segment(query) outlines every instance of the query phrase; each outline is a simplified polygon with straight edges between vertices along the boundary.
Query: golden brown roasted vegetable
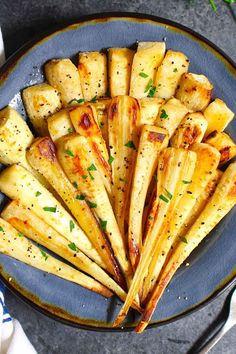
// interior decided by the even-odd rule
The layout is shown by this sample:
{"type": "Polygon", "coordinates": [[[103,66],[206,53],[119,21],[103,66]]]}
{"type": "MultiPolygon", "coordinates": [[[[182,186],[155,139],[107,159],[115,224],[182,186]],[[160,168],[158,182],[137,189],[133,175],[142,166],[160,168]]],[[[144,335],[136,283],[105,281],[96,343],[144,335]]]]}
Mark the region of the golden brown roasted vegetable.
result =
{"type": "Polygon", "coordinates": [[[164,57],[166,47],[164,42],[139,42],[138,45],[137,51],[134,56],[133,61],[131,75],[130,86],[130,90],[129,95],[136,98],[140,98],[145,97],[149,95],[154,95],[155,89],[153,85],[153,81],[155,77],[156,71],[158,67],[161,63],[164,57]]]}
{"type": "Polygon", "coordinates": [[[76,131],[76,132],[85,137],[86,137],[90,144],[92,152],[93,152],[97,167],[100,173],[104,184],[109,194],[111,193],[111,168],[108,162],[109,157],[105,142],[102,136],[101,131],[97,123],[96,111],[94,107],[90,105],[84,105],[74,109],[70,111],[70,117],[76,131]]]}
{"type": "Polygon", "coordinates": [[[142,283],[151,260],[157,246],[160,233],[163,232],[163,222],[167,225],[171,218],[179,201],[180,197],[185,191],[187,185],[182,182],[184,179],[191,180],[195,165],[196,155],[194,152],[182,149],[168,148],[163,150],[160,156],[158,166],[157,196],[158,202],[158,206],[157,211],[154,217],[154,221],[153,226],[146,238],[142,251],[139,263],[136,270],[135,274],[125,302],[113,325],[117,326],[121,324],[126,316],[132,302],[141,289],[142,283]]]}
{"type": "Polygon", "coordinates": [[[29,118],[36,132],[40,135],[48,135],[47,120],[48,117],[61,109],[61,105],[60,96],[59,92],[51,86],[45,83],[41,83],[43,84],[38,84],[24,89],[22,94],[24,105],[26,109],[29,118]]]}
{"type": "Polygon", "coordinates": [[[206,76],[190,73],[184,73],[181,78],[176,91],[175,96],[178,99],[191,111],[201,111],[205,109],[209,103],[211,99],[212,89],[213,91],[213,85],[211,84],[206,76]]]}
{"type": "Polygon", "coordinates": [[[95,102],[91,104],[94,108],[95,107],[97,115],[97,121],[101,131],[103,138],[105,141],[108,147],[109,144],[108,139],[108,129],[107,114],[109,105],[111,100],[106,98],[107,99],[100,99],[95,102]]]}
{"type": "Polygon", "coordinates": [[[43,250],[39,248],[20,233],[15,229],[6,221],[0,218],[0,230],[1,235],[0,248],[0,252],[12,257],[38,269],[39,269],[67,280],[78,284],[88,289],[106,297],[111,297],[112,293],[108,289],[92,278],[84,274],[79,271],[48,254],[43,250]]]}
{"type": "MultiPolygon", "coordinates": [[[[102,259],[108,271],[113,274],[116,280],[121,283],[122,279],[119,269],[116,263],[109,244],[92,212],[84,199],[83,194],[80,194],[78,190],[78,183],[73,179],[70,183],[58,162],[56,155],[56,148],[49,137],[37,139],[31,146],[27,153],[27,157],[31,165],[42,174],[58,193],[87,236],[102,259]]],[[[68,158],[72,152],[69,148],[62,152],[65,153],[68,158]]]]}
{"type": "Polygon", "coordinates": [[[128,203],[131,184],[131,177],[133,173],[134,166],[138,144],[138,132],[137,127],[139,126],[140,116],[140,110],[138,101],[130,96],[117,96],[111,100],[111,103],[108,112],[108,123],[109,139],[110,155],[112,170],[112,178],[113,184],[112,188],[113,206],[118,224],[123,237],[124,237],[124,227],[126,212],[129,206],[128,203]]]}
{"type": "Polygon", "coordinates": [[[227,162],[231,159],[236,156],[236,145],[229,135],[227,133],[223,132],[218,132],[215,130],[209,135],[205,141],[208,144],[214,147],[220,152],[221,156],[220,161],[220,165],[222,165],[227,162]]]}
{"type": "Polygon", "coordinates": [[[109,48],[108,53],[109,78],[109,86],[110,96],[113,97],[120,95],[128,95],[129,91],[130,84],[131,68],[132,63],[134,54],[133,50],[126,48],[109,48]]]}
{"type": "Polygon", "coordinates": [[[171,146],[179,148],[183,148],[187,149],[192,145],[195,143],[200,143],[202,140],[204,136],[205,132],[207,128],[207,120],[206,120],[201,112],[193,112],[195,113],[190,113],[185,116],[180,123],[171,139],[171,146]]]}
{"type": "Polygon", "coordinates": [[[77,69],[70,59],[66,58],[64,59],[54,59],[47,62],[45,66],[45,70],[46,78],[49,84],[57,90],[60,94],[60,96],[63,107],[67,107],[68,105],[72,105],[77,104],[77,101],[83,99],[81,86],[79,74],[77,69]]]}
{"type": "Polygon", "coordinates": [[[137,155],[132,184],[131,193],[128,236],[130,261],[134,270],[136,269],[140,256],[142,245],[142,222],[144,206],[148,188],[154,173],[157,167],[159,153],[168,146],[168,134],[166,130],[158,127],[148,125],[144,125],[142,129],[137,155]]]}
{"type": "Polygon", "coordinates": [[[145,124],[151,125],[155,125],[158,116],[159,110],[161,106],[164,102],[164,100],[159,98],[153,97],[146,97],[139,100],[140,108],[140,126],[144,125],[145,124]]]}
{"type": "Polygon", "coordinates": [[[54,143],[55,142],[61,137],[68,134],[75,132],[73,125],[71,122],[69,112],[67,109],[63,109],[49,117],[47,121],[49,134],[54,143]]]}
{"type": "Polygon", "coordinates": [[[142,318],[135,331],[139,333],[145,329],[149,322],[160,298],[176,271],[198,245],[222,219],[234,206],[236,203],[236,163],[232,163],[224,173],[213,195],[201,214],[188,232],[184,237],[183,241],[180,240],[178,245],[174,250],[163,270],[160,278],[142,316],[142,318]]]}
{"type": "Polygon", "coordinates": [[[98,52],[81,52],[79,55],[79,60],[78,69],[82,88],[83,96],[86,101],[93,101],[97,98],[106,96],[108,90],[107,69],[107,59],[106,54],[98,52]]]}
{"type": "Polygon", "coordinates": [[[205,136],[207,136],[212,132],[215,130],[219,132],[221,132],[224,130],[234,117],[234,114],[227,106],[223,101],[217,98],[212,102],[211,102],[203,112],[205,117],[208,122],[208,127],[205,136]]]}
{"type": "Polygon", "coordinates": [[[189,61],[185,55],[181,52],[171,51],[173,50],[168,50],[161,64],[157,70],[156,76],[154,81],[154,85],[156,88],[155,96],[160,98],[169,99],[174,95],[178,84],[182,75],[188,71],[189,61]]]}

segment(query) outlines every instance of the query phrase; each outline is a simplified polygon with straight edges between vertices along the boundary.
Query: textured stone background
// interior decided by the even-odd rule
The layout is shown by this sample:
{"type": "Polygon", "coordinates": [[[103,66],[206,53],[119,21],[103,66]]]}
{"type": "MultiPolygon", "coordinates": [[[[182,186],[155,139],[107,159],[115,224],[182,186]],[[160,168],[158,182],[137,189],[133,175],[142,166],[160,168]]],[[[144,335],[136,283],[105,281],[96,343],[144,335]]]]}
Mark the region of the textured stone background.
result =
{"type": "MultiPolygon", "coordinates": [[[[0,0],[0,20],[6,45],[7,57],[28,40],[45,30],[64,21],[73,20],[82,15],[110,11],[130,11],[151,14],[167,18],[188,26],[211,40],[227,53],[232,59],[236,60],[236,4],[229,7],[221,0],[215,0],[219,6],[216,15],[212,10],[207,0],[156,0],[142,1],[106,0],[102,1],[94,0],[73,1],[49,0],[45,1],[39,0],[28,1],[24,0],[11,1],[7,0],[0,0]]],[[[197,338],[219,313],[223,303],[226,293],[204,308],[197,312],[174,323],[155,329],[151,329],[138,336],[133,333],[98,333],[74,329],[54,321],[35,311],[9,292],[6,295],[7,304],[12,315],[20,320],[26,332],[39,354],[116,354],[121,353],[134,354],[149,354],[153,353],[164,354],[185,354],[197,338]]],[[[234,327],[214,349],[211,353],[220,354],[236,354],[236,331],[234,327]]]]}

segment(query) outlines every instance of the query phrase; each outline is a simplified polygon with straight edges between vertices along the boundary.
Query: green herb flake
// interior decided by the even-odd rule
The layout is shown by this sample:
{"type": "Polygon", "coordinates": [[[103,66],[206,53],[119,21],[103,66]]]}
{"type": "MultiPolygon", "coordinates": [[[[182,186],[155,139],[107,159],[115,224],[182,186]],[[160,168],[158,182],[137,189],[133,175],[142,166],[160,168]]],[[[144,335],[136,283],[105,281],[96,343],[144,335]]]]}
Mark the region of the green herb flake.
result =
{"type": "Polygon", "coordinates": [[[38,191],[35,193],[35,194],[36,197],[40,196],[42,193],[38,191]]]}
{"type": "Polygon", "coordinates": [[[154,179],[156,183],[158,180],[158,179],[157,175],[154,175],[154,179]]]}
{"type": "Polygon", "coordinates": [[[87,179],[88,176],[86,175],[82,175],[83,180],[84,179],[87,179]]]}
{"type": "Polygon", "coordinates": [[[149,218],[149,220],[153,220],[154,218],[154,217],[150,215],[149,218]]]}
{"type": "Polygon", "coordinates": [[[20,237],[24,237],[24,234],[20,232],[18,232],[18,236],[20,237]]]}
{"type": "Polygon", "coordinates": [[[72,232],[75,227],[75,225],[73,221],[71,219],[69,224],[70,232],[72,232]]]}
{"type": "Polygon", "coordinates": [[[85,101],[85,99],[80,99],[76,100],[78,104],[84,103],[85,101]]]}
{"type": "Polygon", "coordinates": [[[214,1],[215,0],[209,0],[209,2],[214,12],[216,12],[217,11],[217,7],[214,1]]]}
{"type": "Polygon", "coordinates": [[[173,196],[166,188],[165,190],[169,199],[171,200],[173,197],[173,196]]]}
{"type": "Polygon", "coordinates": [[[0,232],[4,232],[4,228],[3,230],[2,226],[0,226],[0,232]]]}
{"type": "Polygon", "coordinates": [[[125,146],[133,149],[136,150],[136,149],[135,145],[133,141],[128,141],[125,145],[125,146]]]}
{"type": "Polygon", "coordinates": [[[90,101],[91,103],[95,103],[97,99],[97,96],[94,96],[90,101]]]}
{"type": "Polygon", "coordinates": [[[73,132],[73,128],[68,128],[67,131],[68,133],[72,133],[73,132]]]}
{"type": "Polygon", "coordinates": [[[178,70],[179,69],[175,68],[173,70],[174,73],[178,72],[178,70]]]}
{"type": "Polygon", "coordinates": [[[51,212],[55,213],[56,211],[56,207],[44,207],[43,210],[49,212],[51,212]]]}
{"type": "Polygon", "coordinates": [[[72,157],[74,157],[74,155],[72,151],[70,150],[66,150],[66,154],[72,157]]]}
{"type": "Polygon", "coordinates": [[[48,256],[44,251],[40,249],[41,255],[45,258],[45,262],[48,258],[48,256]]]}
{"type": "Polygon", "coordinates": [[[159,198],[165,202],[168,203],[169,201],[165,196],[161,194],[160,196],[159,194],[159,198]]]}
{"type": "Polygon", "coordinates": [[[72,183],[75,188],[78,189],[78,185],[76,181],[75,181],[72,183]]]}
{"type": "Polygon", "coordinates": [[[107,221],[105,220],[100,220],[100,225],[102,230],[105,231],[107,226],[107,221]]]}
{"type": "Polygon", "coordinates": [[[156,86],[153,86],[150,90],[148,96],[149,97],[153,97],[156,91],[156,86]]]}
{"type": "Polygon", "coordinates": [[[153,81],[154,80],[150,79],[146,87],[144,92],[146,93],[147,92],[151,89],[153,82],[153,81]]]}
{"type": "Polygon", "coordinates": [[[168,115],[164,109],[162,109],[161,112],[160,118],[163,119],[167,119],[168,117],[168,115]]]}
{"type": "Polygon", "coordinates": [[[90,164],[92,165],[88,167],[87,171],[96,171],[97,170],[94,164],[90,164]]]}
{"type": "Polygon", "coordinates": [[[76,99],[74,98],[67,103],[70,104],[73,102],[78,102],[76,103],[80,104],[84,102],[86,101],[83,99],[76,99]]]}
{"type": "Polygon", "coordinates": [[[76,247],[75,243],[71,242],[73,243],[68,244],[68,246],[71,250],[76,251],[77,251],[77,245],[76,247]]]}
{"type": "Polygon", "coordinates": [[[183,236],[179,236],[180,240],[184,243],[188,244],[188,243],[187,239],[183,236]]]}
{"type": "Polygon", "coordinates": [[[192,182],[192,180],[188,181],[187,180],[183,180],[181,181],[185,184],[191,184],[192,182]]]}
{"type": "Polygon", "coordinates": [[[85,196],[83,195],[77,195],[76,198],[78,200],[85,200],[85,196]]]}
{"type": "Polygon", "coordinates": [[[89,175],[92,181],[93,180],[95,179],[93,175],[89,172],[89,175]]]}
{"type": "Polygon", "coordinates": [[[88,201],[88,203],[91,209],[92,208],[97,208],[97,204],[92,202],[88,201]]]}
{"type": "Polygon", "coordinates": [[[114,157],[110,156],[108,160],[108,164],[111,165],[114,160],[114,157]]]}
{"type": "Polygon", "coordinates": [[[148,76],[149,75],[143,72],[141,72],[140,71],[139,76],[143,78],[147,78],[148,76]]]}

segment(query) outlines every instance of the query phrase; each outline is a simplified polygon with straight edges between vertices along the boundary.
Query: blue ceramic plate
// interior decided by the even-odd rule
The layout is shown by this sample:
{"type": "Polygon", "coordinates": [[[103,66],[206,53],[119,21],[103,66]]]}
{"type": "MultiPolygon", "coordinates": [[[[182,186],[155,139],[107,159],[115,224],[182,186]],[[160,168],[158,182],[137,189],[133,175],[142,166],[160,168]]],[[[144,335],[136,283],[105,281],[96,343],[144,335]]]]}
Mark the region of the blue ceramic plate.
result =
{"type": "MultiPolygon", "coordinates": [[[[47,36],[32,46],[27,48],[13,56],[4,67],[0,76],[0,108],[9,104],[25,115],[20,92],[24,87],[44,81],[42,66],[48,59],[63,57],[73,57],[80,51],[91,51],[104,49],[110,47],[124,47],[133,45],[137,41],[157,41],[166,40],[167,48],[182,51],[187,55],[191,62],[190,71],[205,74],[214,85],[214,96],[222,98],[236,113],[235,84],[236,73],[235,66],[229,58],[212,44],[195,33],[179,25],[163,19],[142,15],[120,14],[107,14],[103,16],[100,15],[84,19],[77,23],[61,29],[47,36]]],[[[179,270],[162,298],[152,319],[150,326],[166,323],[194,310],[224,289],[232,282],[236,274],[236,244],[235,240],[236,228],[235,218],[236,214],[236,208],[214,230],[190,257],[188,267],[184,266],[179,270]]],[[[113,321],[121,306],[121,302],[115,297],[108,300],[79,286],[61,279],[55,276],[44,273],[4,255],[0,255],[1,277],[10,288],[31,304],[45,313],[72,325],[101,330],[110,329],[113,321]]],[[[131,312],[123,329],[129,329],[134,326],[137,319],[136,314],[131,312]]],[[[228,128],[232,136],[236,139],[236,120],[228,128]]],[[[1,196],[1,206],[6,198],[1,196]]]]}

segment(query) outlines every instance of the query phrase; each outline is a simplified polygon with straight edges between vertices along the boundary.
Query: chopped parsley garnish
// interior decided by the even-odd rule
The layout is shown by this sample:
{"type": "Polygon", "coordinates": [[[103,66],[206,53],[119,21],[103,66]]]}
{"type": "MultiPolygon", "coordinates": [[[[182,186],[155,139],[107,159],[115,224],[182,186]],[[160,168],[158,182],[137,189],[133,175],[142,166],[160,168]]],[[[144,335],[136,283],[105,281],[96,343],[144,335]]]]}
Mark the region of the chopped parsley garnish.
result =
{"type": "Polygon", "coordinates": [[[125,145],[125,146],[133,149],[136,150],[136,149],[135,145],[133,141],[128,141],[125,145]]]}
{"type": "Polygon", "coordinates": [[[95,96],[89,101],[93,103],[96,102],[97,98],[97,96],[95,96]]]}
{"type": "Polygon", "coordinates": [[[4,228],[3,230],[2,226],[0,226],[0,231],[3,232],[4,232],[4,228]]]}
{"type": "Polygon", "coordinates": [[[183,236],[179,236],[180,240],[185,243],[187,244],[188,243],[187,239],[183,236]]]}
{"type": "Polygon", "coordinates": [[[111,165],[114,160],[114,157],[110,156],[108,160],[108,164],[111,165]]]}
{"type": "Polygon", "coordinates": [[[67,129],[68,133],[72,133],[73,132],[73,128],[69,128],[67,129]]]}
{"type": "Polygon", "coordinates": [[[160,196],[159,194],[159,198],[165,202],[168,203],[169,201],[165,196],[161,194],[160,196]]]}
{"type": "Polygon", "coordinates": [[[48,256],[44,251],[40,249],[40,251],[42,255],[45,259],[45,262],[48,258],[48,256]]]}
{"type": "Polygon", "coordinates": [[[83,195],[78,195],[77,194],[76,199],[81,200],[85,200],[85,196],[83,195]]]}
{"type": "Polygon", "coordinates": [[[71,100],[67,103],[70,104],[73,102],[78,102],[76,103],[80,104],[84,102],[86,101],[83,99],[75,99],[75,98],[71,100]]]}
{"type": "Polygon", "coordinates": [[[107,221],[105,220],[101,220],[100,218],[100,225],[102,230],[105,231],[107,226],[107,221]]]}
{"type": "Polygon", "coordinates": [[[178,72],[178,69],[176,68],[174,68],[173,71],[173,72],[177,73],[175,72],[178,72]]]}
{"type": "Polygon", "coordinates": [[[143,78],[147,78],[148,76],[149,75],[143,72],[141,72],[140,71],[139,76],[143,78]]]}
{"type": "Polygon", "coordinates": [[[187,180],[183,180],[181,181],[185,184],[191,184],[192,182],[192,180],[188,181],[187,180]]]}
{"type": "Polygon", "coordinates": [[[153,81],[154,80],[150,79],[146,87],[144,92],[146,93],[147,92],[151,89],[153,82],[153,81]]]}
{"type": "Polygon", "coordinates": [[[66,150],[66,154],[72,157],[74,157],[74,155],[72,151],[70,150],[66,150]]]}
{"type": "Polygon", "coordinates": [[[153,97],[156,91],[156,86],[153,86],[150,90],[148,95],[149,97],[153,97]]]}
{"type": "Polygon", "coordinates": [[[49,212],[51,212],[55,213],[56,211],[56,207],[44,207],[43,210],[49,212]]]}
{"type": "Polygon", "coordinates": [[[214,1],[215,0],[209,0],[209,2],[214,12],[216,12],[217,11],[217,7],[214,1]]]}
{"type": "Polygon", "coordinates": [[[36,197],[40,196],[42,193],[38,191],[35,193],[35,194],[36,197]]]}
{"type": "Polygon", "coordinates": [[[71,219],[70,221],[70,225],[69,223],[70,231],[71,233],[75,227],[75,225],[73,221],[71,219]]]}
{"type": "Polygon", "coordinates": [[[76,247],[75,243],[71,242],[73,243],[68,244],[68,246],[71,250],[76,251],[77,251],[77,245],[76,247]]]}
{"type": "Polygon", "coordinates": [[[95,179],[93,175],[89,172],[89,175],[92,181],[93,180],[95,179]]]}
{"type": "Polygon", "coordinates": [[[88,176],[86,175],[82,175],[83,180],[84,179],[87,179],[88,176]]]}
{"type": "Polygon", "coordinates": [[[20,232],[18,232],[18,236],[20,237],[24,237],[24,234],[20,232]]]}
{"type": "Polygon", "coordinates": [[[160,118],[163,119],[167,119],[168,117],[168,115],[164,109],[162,109],[161,112],[160,118]]]}
{"type": "Polygon", "coordinates": [[[78,189],[78,185],[76,181],[75,181],[72,183],[75,188],[78,189]]]}
{"type": "Polygon", "coordinates": [[[88,201],[88,203],[91,209],[92,208],[97,208],[97,204],[92,202],[88,201]]]}
{"type": "Polygon", "coordinates": [[[88,167],[87,171],[96,171],[97,170],[94,164],[90,164],[92,165],[88,167]]]}
{"type": "Polygon", "coordinates": [[[173,196],[166,188],[165,190],[169,199],[171,200],[173,196]]]}

